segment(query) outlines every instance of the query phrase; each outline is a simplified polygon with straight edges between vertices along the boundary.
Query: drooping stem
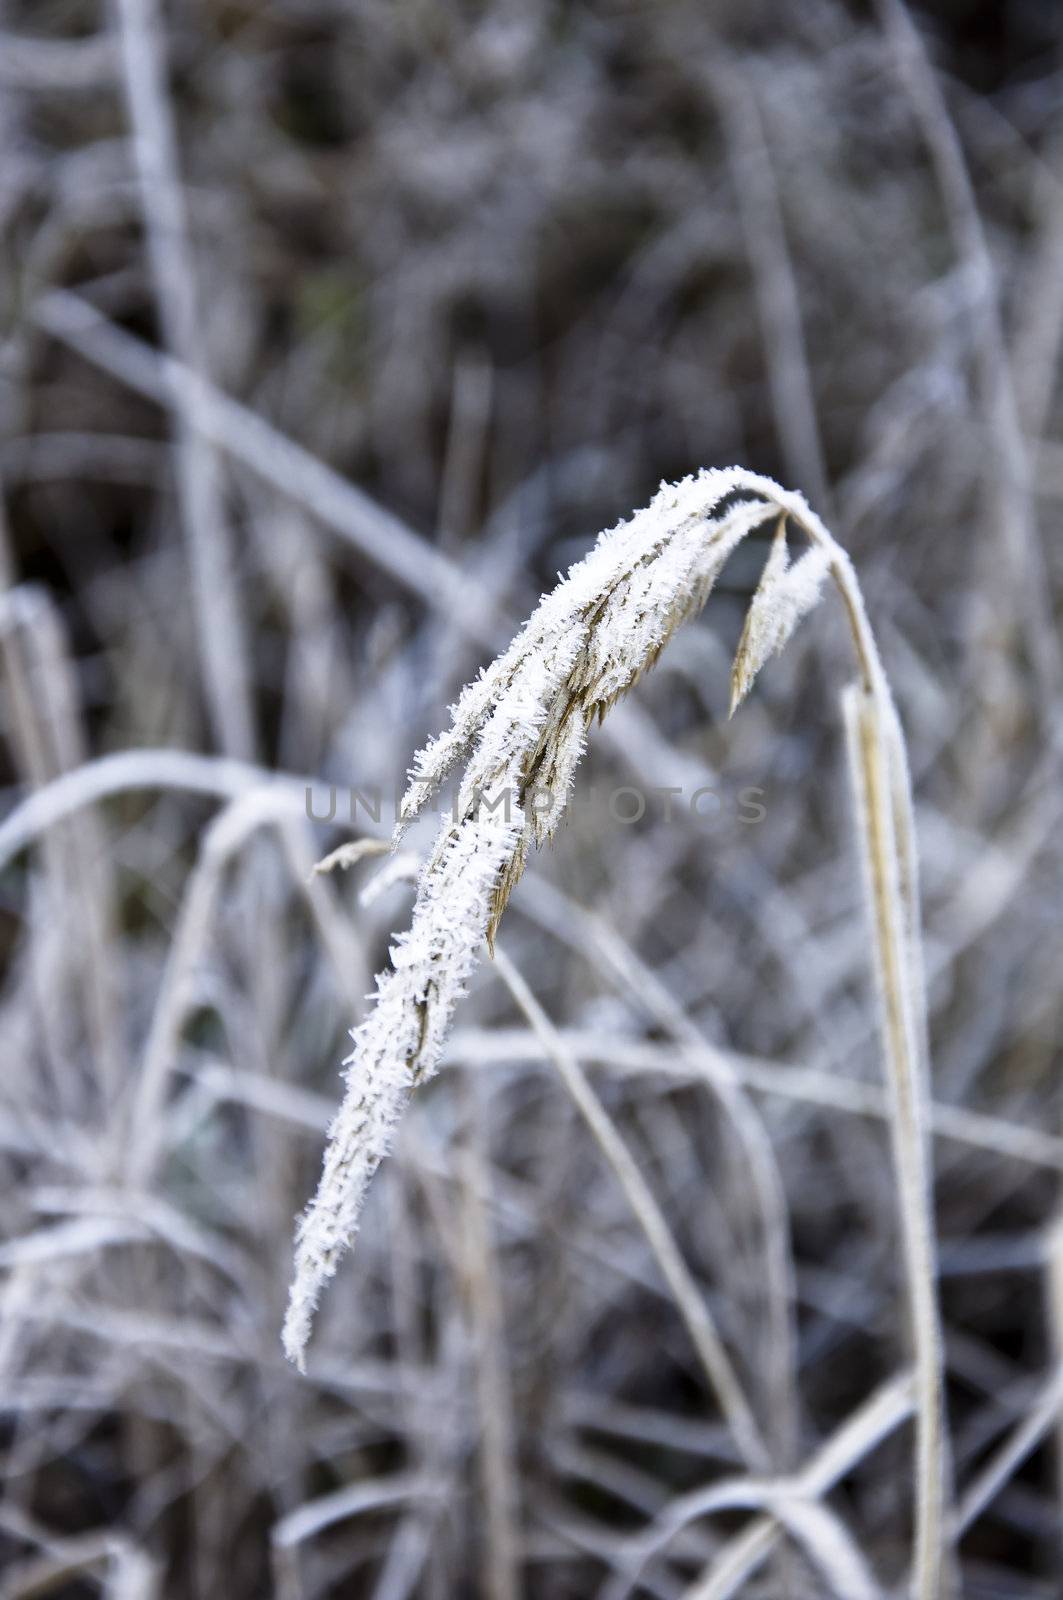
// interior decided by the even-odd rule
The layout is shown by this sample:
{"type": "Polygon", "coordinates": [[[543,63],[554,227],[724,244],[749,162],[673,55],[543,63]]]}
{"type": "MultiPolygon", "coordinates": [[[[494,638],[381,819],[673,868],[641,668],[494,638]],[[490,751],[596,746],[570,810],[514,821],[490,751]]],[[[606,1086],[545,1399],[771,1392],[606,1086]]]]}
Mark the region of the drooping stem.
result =
{"type": "MultiPolygon", "coordinates": [[[[411,1088],[436,1071],[454,1006],[524,867],[529,846],[550,836],[560,820],[588,730],[651,666],[679,624],[700,609],[730,552],[773,514],[782,514],[773,551],[750,609],[732,674],[732,701],[737,704],[772,651],[780,649],[818,596],[820,581],[829,571],[845,604],[860,676],[847,698],[853,777],[858,792],[904,1257],[917,1379],[917,1465],[914,1582],[918,1600],[938,1600],[944,1572],[946,1456],[929,1147],[925,1003],[920,956],[917,878],[910,787],[901,729],[851,561],[804,499],[760,475],[733,468],[704,472],[662,488],[648,505],[601,536],[593,549],[542,602],[505,652],[465,690],[453,710],[452,726],[418,755],[403,809],[404,823],[418,814],[456,765],[463,767],[459,813],[445,826],[421,874],[411,929],[395,945],[391,969],[380,977],[376,1007],[357,1034],[344,1104],[334,1123],[318,1194],[300,1225],[285,1349],[301,1362],[318,1294],[353,1237],[364,1195],[411,1088]],[[481,796],[515,790],[522,801],[539,784],[554,797],[545,821],[532,806],[501,833],[479,816],[481,796]],[[815,549],[789,565],[784,518],[803,531],[815,549]]],[[[650,1199],[601,1124],[602,1135],[688,1322],[726,1415],[756,1457],[758,1444],[732,1382],[728,1358],[671,1252],[650,1199]]]]}
{"type": "Polygon", "coordinates": [[[910,780],[903,734],[851,559],[803,499],[754,474],[746,474],[744,484],[776,502],[813,543],[829,551],[831,575],[843,601],[857,659],[859,679],[845,694],[849,757],[857,799],[890,1106],[891,1143],[898,1194],[916,1376],[917,1411],[915,1537],[912,1588],[919,1600],[937,1600],[947,1582],[944,1550],[948,1467],[944,1423],[943,1344],[938,1303],[931,1150],[929,1135],[929,1069],[925,991],[919,929],[918,874],[910,780]]]}
{"type": "Polygon", "coordinates": [[[891,1111],[891,1138],[900,1209],[916,1371],[917,1410],[916,1523],[912,1588],[919,1600],[936,1600],[942,1588],[946,1469],[943,1404],[943,1350],[937,1299],[931,1165],[926,1115],[925,1042],[919,960],[911,944],[904,886],[905,864],[914,862],[910,839],[898,837],[898,829],[908,830],[908,809],[897,802],[901,776],[894,752],[896,733],[892,702],[883,703],[873,688],[853,685],[844,694],[849,756],[857,798],[891,1111]]]}

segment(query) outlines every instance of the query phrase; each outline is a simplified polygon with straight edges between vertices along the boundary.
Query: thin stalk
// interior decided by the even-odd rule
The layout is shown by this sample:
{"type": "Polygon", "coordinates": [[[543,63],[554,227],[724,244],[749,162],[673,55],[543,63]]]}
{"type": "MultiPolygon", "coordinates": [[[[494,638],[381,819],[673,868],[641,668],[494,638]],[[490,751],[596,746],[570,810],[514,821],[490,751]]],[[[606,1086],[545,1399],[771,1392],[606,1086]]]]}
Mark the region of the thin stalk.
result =
{"type": "Polygon", "coordinates": [[[861,677],[844,695],[850,765],[857,797],[880,1010],[880,1025],[890,1101],[891,1146],[899,1199],[916,1381],[916,1503],[912,1590],[919,1600],[933,1600],[943,1592],[947,1468],[944,1420],[943,1344],[936,1286],[937,1276],[929,1128],[927,1028],[918,925],[918,892],[912,800],[903,735],[852,563],[813,511],[776,486],[771,495],[814,542],[830,550],[832,576],[844,603],[861,677]]]}
{"type": "Polygon", "coordinates": [[[882,706],[875,694],[853,685],[844,696],[850,764],[856,791],[891,1108],[891,1139],[899,1200],[915,1362],[917,1413],[915,1536],[912,1592],[922,1600],[939,1596],[943,1580],[945,1454],[943,1420],[943,1354],[936,1290],[936,1267],[929,1146],[921,1056],[921,1031],[914,1015],[912,969],[898,856],[889,751],[882,706]]]}
{"type": "Polygon", "coordinates": [[[666,1219],[631,1154],[587,1078],[523,978],[504,952],[496,946],[494,959],[497,970],[549,1056],[617,1178],[666,1281],[738,1447],[748,1466],[755,1472],[766,1468],[769,1457],[752,1411],[702,1294],[684,1261],[666,1219]]]}

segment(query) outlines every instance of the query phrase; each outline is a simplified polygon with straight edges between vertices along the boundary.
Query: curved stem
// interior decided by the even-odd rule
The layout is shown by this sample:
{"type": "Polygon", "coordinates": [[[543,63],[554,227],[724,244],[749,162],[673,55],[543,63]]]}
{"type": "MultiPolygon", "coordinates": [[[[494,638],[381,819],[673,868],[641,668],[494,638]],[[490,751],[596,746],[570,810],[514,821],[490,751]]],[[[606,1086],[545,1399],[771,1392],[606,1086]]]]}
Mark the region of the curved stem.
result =
{"type": "Polygon", "coordinates": [[[943,1341],[938,1300],[931,1144],[929,1134],[929,1067],[927,1018],[919,930],[917,850],[907,753],[900,723],[850,559],[840,550],[831,570],[845,604],[863,681],[846,696],[851,771],[861,803],[859,811],[879,989],[882,1035],[891,1105],[891,1139],[900,1203],[916,1374],[917,1410],[916,1520],[912,1588],[919,1600],[935,1600],[943,1588],[948,1463],[945,1438],[943,1341]]]}
{"type": "Polygon", "coordinates": [[[917,856],[909,772],[902,730],[851,559],[804,500],[757,474],[743,474],[747,486],[784,510],[811,541],[829,550],[831,574],[845,607],[861,680],[847,692],[845,700],[850,766],[857,798],[890,1105],[891,1144],[898,1191],[915,1365],[917,1409],[915,1538],[912,1589],[918,1600],[937,1600],[945,1583],[946,1480],[948,1470],[944,1423],[943,1345],[936,1285],[937,1274],[928,1104],[929,1072],[925,994],[919,936],[917,856]]]}
{"type": "Polygon", "coordinates": [[[586,1076],[521,975],[501,948],[495,947],[495,967],[545,1049],[618,1180],[676,1304],[743,1459],[752,1473],[764,1470],[770,1458],[753,1413],[704,1298],[687,1267],[667,1221],[638,1166],[586,1076]]]}
{"type": "Polygon", "coordinates": [[[915,963],[910,953],[897,838],[896,771],[891,769],[889,734],[882,705],[874,694],[853,685],[845,697],[851,767],[856,788],[878,984],[881,1025],[891,1105],[891,1138],[898,1189],[916,1371],[917,1421],[916,1520],[913,1592],[922,1600],[933,1600],[941,1591],[944,1528],[945,1458],[943,1419],[943,1353],[936,1290],[936,1256],[921,1025],[915,1013],[915,963]]]}

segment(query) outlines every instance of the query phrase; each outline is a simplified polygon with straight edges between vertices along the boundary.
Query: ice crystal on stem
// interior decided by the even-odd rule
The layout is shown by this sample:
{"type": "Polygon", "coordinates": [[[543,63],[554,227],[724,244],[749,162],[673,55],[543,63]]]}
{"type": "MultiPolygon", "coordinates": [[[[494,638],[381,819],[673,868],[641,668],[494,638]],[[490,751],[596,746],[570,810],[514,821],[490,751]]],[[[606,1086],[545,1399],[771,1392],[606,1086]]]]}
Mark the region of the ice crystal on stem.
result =
{"type": "Polygon", "coordinates": [[[452,711],[452,725],[417,755],[402,806],[399,832],[421,811],[454,768],[465,763],[457,799],[420,874],[411,928],[397,938],[369,1015],[356,1032],[346,1067],[346,1094],[331,1127],[320,1185],[297,1230],[295,1273],[284,1331],[285,1352],[301,1367],[320,1291],[353,1239],[365,1193],[413,1089],[436,1072],[447,1027],[486,939],[489,948],[512,889],[522,874],[530,846],[551,837],[562,817],[589,729],[655,660],[677,625],[701,608],[727,558],[740,541],[770,518],[779,517],[779,531],[736,666],[736,684],[744,694],[759,667],[816,597],[834,541],[787,566],[784,525],[788,514],[800,516],[807,534],[819,526],[801,498],[741,469],[709,470],[661,488],[650,504],[599,537],[594,547],[542,601],[506,651],[463,691],[452,711]]]}

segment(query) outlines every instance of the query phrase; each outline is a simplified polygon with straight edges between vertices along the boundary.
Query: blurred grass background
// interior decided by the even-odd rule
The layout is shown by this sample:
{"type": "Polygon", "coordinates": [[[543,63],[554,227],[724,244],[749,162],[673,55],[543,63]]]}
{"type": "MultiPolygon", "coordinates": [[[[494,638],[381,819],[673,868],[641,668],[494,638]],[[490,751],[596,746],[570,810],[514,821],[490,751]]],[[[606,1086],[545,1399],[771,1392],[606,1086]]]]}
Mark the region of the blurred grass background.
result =
{"type": "MultiPolygon", "coordinates": [[[[447,704],[554,576],[668,477],[736,461],[804,491],[855,557],[911,744],[923,858],[937,1138],[937,1200],[964,1596],[1022,1600],[1059,1595],[1063,1247],[1059,1242],[1060,848],[1058,610],[1063,571],[1061,12],[1045,0],[912,7],[851,3],[266,0],[262,3],[10,1],[0,9],[0,370],[3,1056],[0,1594],[587,1597],[623,1572],[628,1539],[691,1489],[735,1474],[735,1457],[623,1199],[489,968],[461,1013],[451,1067],[417,1104],[325,1310],[308,1381],[287,1371],[278,1347],[294,1217],[314,1183],[348,1029],[410,903],[401,885],[360,906],[370,867],[305,886],[309,865],[345,831],[306,823],[303,782],[393,789],[447,704]],[[428,565],[427,547],[494,597],[496,617],[469,617],[428,565]],[[162,364],[164,351],[239,404],[233,420],[162,364]],[[129,1142],[144,1075],[156,1094],[147,1153],[129,1142]],[[276,437],[296,442],[341,479],[315,477],[276,437]],[[500,1497],[484,1473],[501,1447],[508,1474],[500,1497]]],[[[751,545],[632,701],[620,738],[593,746],[585,784],[715,785],[725,813],[715,829],[653,806],[630,828],[584,807],[515,898],[505,945],[558,1026],[573,1032],[707,1294],[765,1425],[773,1415],[763,1240],[745,1171],[706,1086],[680,1081],[651,977],[747,1080],[779,1165],[794,1273],[796,1439],[778,1441],[777,1472],[794,1472],[907,1358],[887,1138],[869,1098],[880,1079],[833,688],[846,645],[840,619],[799,639],[728,725],[726,665],[759,564],[751,545]],[[743,828],[731,801],[748,784],[764,789],[765,820],[743,828]]],[[[902,1585],[911,1517],[908,1443],[901,1422],[822,1496],[889,1594],[902,1585]]],[[[680,1595],[723,1558],[747,1513],[705,1517],[646,1570],[644,1594],[680,1595]]],[[[789,1545],[744,1584],[748,1596],[822,1596],[824,1578],[789,1545]]]]}

